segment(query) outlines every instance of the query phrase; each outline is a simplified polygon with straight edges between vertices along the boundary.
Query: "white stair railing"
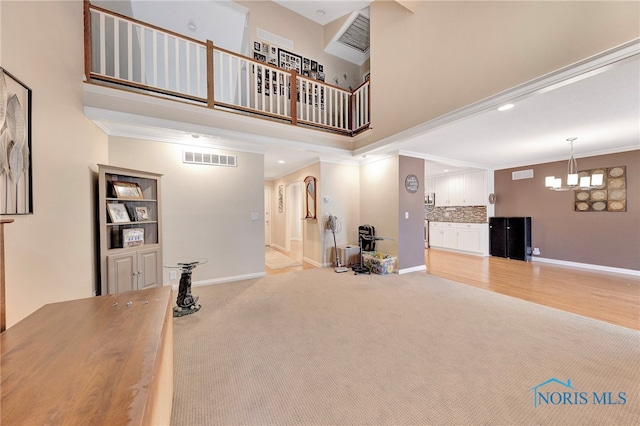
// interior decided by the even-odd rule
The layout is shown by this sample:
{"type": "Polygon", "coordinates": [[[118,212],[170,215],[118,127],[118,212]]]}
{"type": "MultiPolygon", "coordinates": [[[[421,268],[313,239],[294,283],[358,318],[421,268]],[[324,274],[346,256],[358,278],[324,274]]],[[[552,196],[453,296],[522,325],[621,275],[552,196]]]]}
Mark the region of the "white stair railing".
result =
{"type": "Polygon", "coordinates": [[[93,52],[99,52],[99,55],[92,55],[91,74],[94,78],[179,96],[190,99],[207,101],[207,67],[206,44],[96,7],[91,7],[91,46],[93,52]]]}
{"type": "Polygon", "coordinates": [[[353,92],[276,67],[214,46],[212,42],[203,42],[91,5],[85,2],[85,67],[88,80],[108,82],[144,91],[149,91],[198,103],[211,108],[231,109],[306,126],[351,135],[369,127],[370,83],[366,82],[353,92]]]}

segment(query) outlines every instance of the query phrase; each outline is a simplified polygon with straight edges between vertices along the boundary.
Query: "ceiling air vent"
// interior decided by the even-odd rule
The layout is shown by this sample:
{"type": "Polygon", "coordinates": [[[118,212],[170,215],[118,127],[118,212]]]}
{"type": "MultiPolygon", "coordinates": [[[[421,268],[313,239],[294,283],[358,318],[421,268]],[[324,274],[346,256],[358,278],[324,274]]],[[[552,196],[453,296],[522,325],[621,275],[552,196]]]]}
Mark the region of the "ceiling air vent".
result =
{"type": "Polygon", "coordinates": [[[359,13],[357,17],[352,22],[337,40],[338,42],[364,53],[368,51],[370,46],[370,21],[368,17],[359,13]]]}
{"type": "Polygon", "coordinates": [[[230,155],[214,154],[197,152],[187,151],[183,151],[183,163],[195,164],[199,164],[219,166],[237,167],[236,156],[230,155]]]}

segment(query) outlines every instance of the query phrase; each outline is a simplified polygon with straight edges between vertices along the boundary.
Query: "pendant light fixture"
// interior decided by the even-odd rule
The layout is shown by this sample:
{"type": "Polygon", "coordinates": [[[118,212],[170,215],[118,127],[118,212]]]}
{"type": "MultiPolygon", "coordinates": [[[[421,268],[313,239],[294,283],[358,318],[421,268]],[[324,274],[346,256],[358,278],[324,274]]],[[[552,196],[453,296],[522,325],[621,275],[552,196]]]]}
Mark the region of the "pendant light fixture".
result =
{"type": "Polygon", "coordinates": [[[577,162],[574,157],[574,153],[573,144],[577,137],[573,137],[567,139],[571,147],[571,155],[567,167],[567,186],[562,186],[562,179],[554,176],[547,176],[545,179],[545,186],[550,189],[555,191],[586,190],[603,185],[603,174],[594,174],[590,176],[585,176],[579,177],[577,169],[577,162]]]}

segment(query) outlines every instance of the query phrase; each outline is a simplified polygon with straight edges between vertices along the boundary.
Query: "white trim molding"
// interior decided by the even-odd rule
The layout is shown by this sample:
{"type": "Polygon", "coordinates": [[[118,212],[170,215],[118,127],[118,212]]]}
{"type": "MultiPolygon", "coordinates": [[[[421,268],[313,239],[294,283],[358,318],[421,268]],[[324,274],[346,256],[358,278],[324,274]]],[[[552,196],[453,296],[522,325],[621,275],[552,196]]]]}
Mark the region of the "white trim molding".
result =
{"type": "Polygon", "coordinates": [[[600,265],[596,265],[576,262],[559,260],[555,259],[537,257],[533,257],[531,262],[536,262],[553,264],[557,265],[570,267],[584,269],[594,270],[602,272],[607,272],[628,275],[640,277],[640,271],[636,270],[612,267],[600,265]]]}
{"type": "Polygon", "coordinates": [[[408,273],[426,271],[427,269],[426,265],[420,265],[415,267],[400,269],[396,272],[400,275],[408,273]]]}

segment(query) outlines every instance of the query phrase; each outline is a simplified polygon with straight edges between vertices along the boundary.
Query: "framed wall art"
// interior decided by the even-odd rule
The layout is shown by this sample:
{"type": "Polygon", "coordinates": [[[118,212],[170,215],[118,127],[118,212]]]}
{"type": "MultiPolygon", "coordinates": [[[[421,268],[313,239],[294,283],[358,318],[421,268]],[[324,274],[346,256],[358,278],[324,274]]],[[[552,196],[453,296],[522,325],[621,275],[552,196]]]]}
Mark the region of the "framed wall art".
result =
{"type": "Polygon", "coordinates": [[[32,113],[32,90],[4,68],[0,66],[0,141],[4,155],[0,155],[0,215],[20,215],[33,213],[32,162],[32,113]]]}
{"type": "Polygon", "coordinates": [[[288,70],[296,70],[297,73],[301,73],[302,67],[302,57],[299,55],[290,52],[280,48],[278,48],[278,66],[283,69],[288,70]]]}
{"type": "Polygon", "coordinates": [[[579,178],[584,177],[590,177],[595,174],[599,174],[603,175],[603,179],[602,184],[588,189],[580,189],[575,191],[574,208],[576,212],[627,212],[627,195],[626,166],[616,166],[618,167],[603,168],[588,170],[583,170],[578,172],[579,178]]]}

